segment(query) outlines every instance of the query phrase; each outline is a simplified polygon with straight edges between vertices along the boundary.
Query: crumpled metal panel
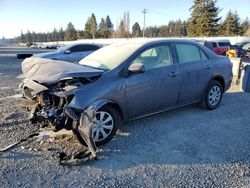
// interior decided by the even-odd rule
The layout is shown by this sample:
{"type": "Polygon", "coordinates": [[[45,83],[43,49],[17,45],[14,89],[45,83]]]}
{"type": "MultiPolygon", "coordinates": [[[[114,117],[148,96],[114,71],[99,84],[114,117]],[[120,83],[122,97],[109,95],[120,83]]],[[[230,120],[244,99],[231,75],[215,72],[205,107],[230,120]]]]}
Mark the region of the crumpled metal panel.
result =
{"type": "Polygon", "coordinates": [[[25,77],[38,82],[40,83],[53,84],[64,78],[71,77],[90,77],[97,76],[103,73],[104,71],[87,67],[85,67],[81,65],[71,63],[63,61],[54,60],[42,58],[36,58],[32,57],[34,58],[26,58],[22,63],[22,70],[25,77]]]}

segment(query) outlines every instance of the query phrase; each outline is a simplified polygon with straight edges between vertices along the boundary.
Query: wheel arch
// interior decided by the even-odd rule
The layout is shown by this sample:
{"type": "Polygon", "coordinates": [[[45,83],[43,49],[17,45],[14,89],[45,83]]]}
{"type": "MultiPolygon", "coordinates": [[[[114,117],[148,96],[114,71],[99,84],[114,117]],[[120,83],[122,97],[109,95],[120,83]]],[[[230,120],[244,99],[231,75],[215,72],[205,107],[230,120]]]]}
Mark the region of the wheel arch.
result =
{"type": "Polygon", "coordinates": [[[115,109],[115,111],[116,109],[122,121],[124,120],[124,116],[123,111],[120,105],[114,101],[113,101],[109,99],[102,99],[98,100],[88,106],[95,106],[95,107],[97,110],[100,109],[105,106],[109,106],[115,109]]]}
{"type": "Polygon", "coordinates": [[[218,75],[216,76],[215,77],[214,75],[213,80],[217,81],[221,84],[223,92],[225,91],[225,81],[223,77],[218,75]]]}

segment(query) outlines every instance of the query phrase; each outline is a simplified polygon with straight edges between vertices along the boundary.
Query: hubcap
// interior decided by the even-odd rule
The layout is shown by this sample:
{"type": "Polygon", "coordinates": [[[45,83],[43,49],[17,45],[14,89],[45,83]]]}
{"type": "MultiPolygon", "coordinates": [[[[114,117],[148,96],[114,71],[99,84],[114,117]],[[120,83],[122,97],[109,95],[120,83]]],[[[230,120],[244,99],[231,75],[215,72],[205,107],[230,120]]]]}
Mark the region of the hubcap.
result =
{"type": "Polygon", "coordinates": [[[214,106],[218,104],[221,98],[221,91],[220,87],[216,85],[217,86],[213,86],[210,91],[209,93],[208,100],[209,104],[212,106],[214,106]]]}
{"type": "Polygon", "coordinates": [[[114,125],[113,117],[108,113],[103,111],[98,111],[96,114],[96,116],[93,123],[92,134],[93,139],[96,143],[97,142],[101,141],[107,138],[111,133],[113,129],[114,125]]]}

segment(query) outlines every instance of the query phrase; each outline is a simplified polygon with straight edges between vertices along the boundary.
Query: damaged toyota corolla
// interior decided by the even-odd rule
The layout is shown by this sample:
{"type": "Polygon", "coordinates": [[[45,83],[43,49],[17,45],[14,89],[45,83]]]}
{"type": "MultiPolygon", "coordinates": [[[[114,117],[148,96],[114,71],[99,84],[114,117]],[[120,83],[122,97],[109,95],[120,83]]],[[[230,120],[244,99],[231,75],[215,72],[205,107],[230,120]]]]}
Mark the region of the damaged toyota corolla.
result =
{"type": "Polygon", "coordinates": [[[232,76],[232,66],[228,58],[224,57],[218,56],[208,49],[193,41],[177,39],[168,39],[160,40],[155,39],[153,40],[129,40],[125,42],[113,44],[105,47],[95,52],[83,59],[77,64],[39,58],[27,58],[22,64],[22,68],[25,78],[20,86],[23,94],[23,103],[30,111],[30,122],[53,125],[55,132],[63,128],[73,130],[80,142],[84,144],[83,140],[78,129],[74,126],[74,122],[79,121],[80,114],[90,106],[95,106],[96,111],[93,118],[92,137],[97,145],[108,143],[116,133],[120,124],[130,120],[197,102],[203,103],[206,108],[212,110],[218,107],[221,101],[223,93],[230,87],[232,76]]]}

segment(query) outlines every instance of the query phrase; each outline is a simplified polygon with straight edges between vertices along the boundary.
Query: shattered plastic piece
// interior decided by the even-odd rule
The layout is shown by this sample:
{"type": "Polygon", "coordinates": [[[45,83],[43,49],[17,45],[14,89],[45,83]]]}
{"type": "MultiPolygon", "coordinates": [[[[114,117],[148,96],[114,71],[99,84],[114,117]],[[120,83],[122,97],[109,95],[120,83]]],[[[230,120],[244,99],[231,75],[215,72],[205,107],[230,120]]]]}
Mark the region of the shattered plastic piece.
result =
{"type": "Polygon", "coordinates": [[[97,148],[96,147],[95,142],[93,140],[92,133],[92,129],[93,123],[95,116],[95,111],[96,109],[92,106],[91,106],[87,108],[81,115],[80,121],[78,129],[81,136],[84,140],[88,147],[89,151],[90,151],[93,158],[96,158],[96,152],[95,152],[97,148]]]}
{"type": "Polygon", "coordinates": [[[97,160],[96,152],[96,148],[97,149],[92,137],[92,128],[96,110],[98,109],[94,108],[96,107],[90,106],[82,113],[79,121],[74,122],[76,127],[75,128],[79,130],[80,135],[87,145],[87,148],[85,148],[79,152],[76,152],[70,155],[67,155],[63,152],[59,153],[60,164],[65,165],[78,165],[87,161],[92,160],[97,160]]]}
{"type": "Polygon", "coordinates": [[[79,165],[86,162],[90,160],[97,160],[96,156],[95,158],[92,158],[91,156],[91,152],[87,149],[85,149],[79,152],[71,154],[73,155],[68,155],[63,152],[59,153],[59,160],[60,158],[59,163],[62,165],[71,165],[76,166],[74,165],[79,165]]]}

